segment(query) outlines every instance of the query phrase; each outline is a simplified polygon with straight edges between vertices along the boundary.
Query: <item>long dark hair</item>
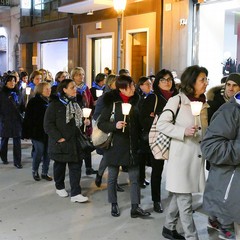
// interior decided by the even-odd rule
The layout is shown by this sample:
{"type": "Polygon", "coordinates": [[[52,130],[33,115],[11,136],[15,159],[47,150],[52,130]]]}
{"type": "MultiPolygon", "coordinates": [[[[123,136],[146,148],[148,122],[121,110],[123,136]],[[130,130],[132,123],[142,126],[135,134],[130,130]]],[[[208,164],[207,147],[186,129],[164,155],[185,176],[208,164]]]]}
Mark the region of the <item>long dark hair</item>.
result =
{"type": "Polygon", "coordinates": [[[172,79],[172,86],[170,90],[171,91],[176,91],[176,86],[174,80],[174,78],[170,70],[164,69],[161,70],[156,74],[155,79],[153,85],[153,89],[156,94],[160,93],[159,83],[162,78],[168,74],[172,79]]]}

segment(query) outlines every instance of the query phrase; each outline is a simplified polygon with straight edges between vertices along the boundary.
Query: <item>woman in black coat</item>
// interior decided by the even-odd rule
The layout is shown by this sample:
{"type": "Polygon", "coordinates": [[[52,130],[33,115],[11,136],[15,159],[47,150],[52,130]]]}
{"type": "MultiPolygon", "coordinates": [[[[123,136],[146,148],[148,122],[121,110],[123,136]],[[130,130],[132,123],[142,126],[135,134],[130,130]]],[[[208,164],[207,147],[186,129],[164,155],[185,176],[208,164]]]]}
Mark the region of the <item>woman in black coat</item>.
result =
{"type": "Polygon", "coordinates": [[[8,148],[8,142],[9,138],[13,138],[13,154],[14,166],[19,169],[22,168],[21,159],[21,146],[22,124],[22,114],[24,107],[23,101],[21,95],[16,87],[17,81],[16,76],[12,75],[7,75],[4,80],[4,85],[0,93],[0,127],[1,145],[0,154],[3,164],[8,164],[7,154],[8,148]]]}
{"type": "Polygon", "coordinates": [[[111,212],[112,216],[117,217],[121,214],[117,202],[117,191],[116,187],[119,170],[119,166],[124,166],[128,167],[128,171],[130,182],[130,193],[132,206],[131,213],[131,217],[143,217],[151,215],[139,207],[140,199],[139,176],[138,148],[139,150],[138,142],[140,131],[138,115],[138,104],[139,98],[137,93],[135,93],[135,87],[132,78],[129,76],[122,75],[117,78],[116,83],[116,90],[111,91],[104,94],[103,99],[105,105],[98,122],[98,127],[103,131],[107,133],[109,132],[113,132],[112,146],[104,152],[104,156],[108,164],[108,199],[112,206],[111,212]],[[130,103],[132,106],[129,114],[126,118],[126,122],[124,121],[124,117],[122,113],[122,103],[130,103]],[[110,121],[110,118],[113,107],[113,103],[115,103],[114,121],[110,121]]]}
{"type": "MultiPolygon", "coordinates": [[[[54,159],[54,178],[56,189],[56,193],[61,197],[67,197],[68,193],[65,189],[65,185],[64,181],[65,179],[66,165],[68,165],[71,190],[71,202],[85,202],[89,199],[81,194],[81,188],[80,184],[83,153],[78,142],[78,137],[80,133],[80,128],[83,123],[82,119],[83,115],[80,107],[76,101],[76,85],[74,81],[70,79],[65,79],[59,84],[58,88],[59,98],[52,101],[46,111],[44,121],[44,127],[45,131],[48,135],[49,140],[48,143],[49,150],[48,150],[50,159],[54,159]]],[[[90,121],[86,119],[84,123],[89,126],[90,121]]]]}
{"type": "MultiPolygon", "coordinates": [[[[153,86],[154,93],[156,94],[155,97],[150,97],[148,102],[147,98],[145,104],[148,105],[148,108],[144,107],[141,117],[144,120],[147,115],[146,125],[147,129],[145,130],[149,131],[151,127],[150,122],[153,122],[155,114],[160,114],[165,106],[169,98],[170,98],[178,93],[177,88],[176,90],[174,79],[170,70],[163,69],[157,73],[153,86]],[[157,95],[157,104],[156,108],[155,113],[153,111],[156,99],[157,95]]],[[[163,211],[161,203],[161,185],[162,173],[164,165],[164,160],[156,159],[155,160],[152,154],[151,161],[152,168],[151,179],[151,189],[153,205],[154,212],[162,213],[163,211]]]]}
{"type": "Polygon", "coordinates": [[[41,181],[41,178],[46,180],[51,182],[52,178],[48,174],[50,160],[48,156],[47,150],[47,146],[48,140],[47,135],[44,131],[43,126],[44,115],[49,103],[49,99],[51,92],[51,88],[50,84],[46,82],[42,82],[37,85],[34,90],[35,95],[28,103],[25,114],[23,125],[23,138],[31,139],[34,149],[32,156],[33,158],[32,167],[32,171],[33,177],[35,181],[41,181]],[[40,178],[38,171],[41,161],[42,163],[42,173],[40,178]]]}

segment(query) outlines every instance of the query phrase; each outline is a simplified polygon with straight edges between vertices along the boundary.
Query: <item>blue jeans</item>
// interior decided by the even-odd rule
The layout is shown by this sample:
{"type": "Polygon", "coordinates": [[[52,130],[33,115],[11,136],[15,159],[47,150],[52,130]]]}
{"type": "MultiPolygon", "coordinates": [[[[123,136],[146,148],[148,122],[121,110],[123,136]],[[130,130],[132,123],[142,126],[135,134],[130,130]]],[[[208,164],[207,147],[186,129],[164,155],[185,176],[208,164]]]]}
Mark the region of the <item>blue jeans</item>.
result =
{"type": "MultiPolygon", "coordinates": [[[[14,164],[20,165],[21,163],[21,138],[19,137],[14,137],[13,140],[13,156],[14,164]]],[[[3,137],[1,139],[1,147],[0,152],[1,158],[3,162],[7,162],[8,161],[7,157],[8,147],[8,142],[9,138],[3,137]]]]}
{"type": "Polygon", "coordinates": [[[44,144],[43,142],[35,140],[32,139],[33,147],[34,145],[34,150],[32,154],[33,159],[32,166],[32,171],[34,172],[38,172],[39,166],[42,160],[42,173],[43,175],[47,175],[48,173],[50,160],[48,156],[47,149],[47,144],[44,144]]]}

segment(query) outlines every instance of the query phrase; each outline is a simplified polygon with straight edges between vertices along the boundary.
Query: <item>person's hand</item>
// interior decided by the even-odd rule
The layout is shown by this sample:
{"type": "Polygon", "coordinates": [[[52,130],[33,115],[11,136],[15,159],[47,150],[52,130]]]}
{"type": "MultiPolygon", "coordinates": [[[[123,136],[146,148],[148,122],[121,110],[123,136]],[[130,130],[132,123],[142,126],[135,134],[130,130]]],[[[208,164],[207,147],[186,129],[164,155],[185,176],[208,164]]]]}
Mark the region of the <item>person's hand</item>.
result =
{"type": "Polygon", "coordinates": [[[196,130],[196,126],[192,126],[187,128],[186,127],[184,134],[186,136],[193,136],[196,130]]]}
{"type": "Polygon", "coordinates": [[[61,143],[63,142],[66,141],[65,138],[61,138],[56,142],[61,143]]]}
{"type": "Polygon", "coordinates": [[[150,117],[155,117],[155,113],[153,112],[151,112],[150,115],[150,117]]]}
{"type": "Polygon", "coordinates": [[[84,120],[84,125],[89,126],[91,123],[90,119],[86,118],[84,120]]]}
{"type": "Polygon", "coordinates": [[[116,124],[116,128],[119,129],[121,129],[126,126],[126,122],[122,121],[118,121],[116,124]]]}

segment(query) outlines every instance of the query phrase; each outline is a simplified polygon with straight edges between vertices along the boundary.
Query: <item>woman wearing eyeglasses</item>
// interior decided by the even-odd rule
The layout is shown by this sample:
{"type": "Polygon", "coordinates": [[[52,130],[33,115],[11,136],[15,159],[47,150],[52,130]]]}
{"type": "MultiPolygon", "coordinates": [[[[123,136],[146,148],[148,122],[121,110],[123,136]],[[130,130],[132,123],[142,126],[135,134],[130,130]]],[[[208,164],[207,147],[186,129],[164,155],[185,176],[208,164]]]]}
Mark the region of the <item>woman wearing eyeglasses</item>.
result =
{"type": "Polygon", "coordinates": [[[198,234],[193,220],[192,199],[192,193],[199,193],[203,192],[205,185],[205,177],[204,160],[201,153],[200,144],[204,135],[208,123],[207,114],[208,105],[206,102],[205,92],[208,84],[208,72],[206,68],[195,65],[186,68],[181,77],[181,85],[179,94],[169,99],[164,109],[170,109],[176,114],[181,98],[181,103],[179,111],[174,125],[172,122],[172,114],[170,111],[166,111],[161,114],[156,126],[159,131],[171,138],[171,143],[169,153],[169,158],[167,162],[166,183],[166,189],[171,192],[169,205],[166,214],[166,218],[162,233],[163,236],[168,239],[179,239],[198,240],[198,234]],[[202,102],[203,104],[196,122],[191,110],[191,102],[195,101],[202,102]],[[176,227],[178,220],[181,220],[184,233],[184,237],[177,233],[176,227]]]}
{"type": "MultiPolygon", "coordinates": [[[[145,115],[148,119],[149,123],[147,127],[148,132],[149,132],[155,115],[161,113],[167,102],[170,98],[178,93],[175,84],[171,70],[163,69],[157,73],[153,85],[153,89],[155,94],[151,96],[146,104],[149,106],[148,108],[144,107],[145,115]],[[157,99],[157,103],[156,108],[154,113],[154,106],[157,99]]],[[[164,160],[155,159],[151,153],[151,163],[152,167],[151,180],[151,191],[152,195],[153,207],[154,211],[158,213],[162,213],[163,209],[161,203],[161,185],[162,173],[164,165],[164,160]]]]}

